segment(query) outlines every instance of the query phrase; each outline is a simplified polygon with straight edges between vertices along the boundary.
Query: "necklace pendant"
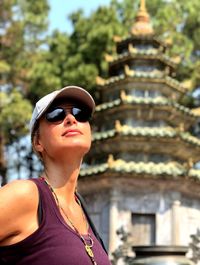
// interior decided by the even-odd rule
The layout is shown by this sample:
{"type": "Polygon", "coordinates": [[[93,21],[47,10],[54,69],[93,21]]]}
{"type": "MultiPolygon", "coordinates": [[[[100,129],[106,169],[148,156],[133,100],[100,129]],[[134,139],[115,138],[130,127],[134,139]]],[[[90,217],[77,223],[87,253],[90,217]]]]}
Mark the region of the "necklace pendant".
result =
{"type": "Polygon", "coordinates": [[[94,257],[94,254],[90,246],[89,245],[85,245],[85,248],[88,255],[92,258],[94,257]]]}

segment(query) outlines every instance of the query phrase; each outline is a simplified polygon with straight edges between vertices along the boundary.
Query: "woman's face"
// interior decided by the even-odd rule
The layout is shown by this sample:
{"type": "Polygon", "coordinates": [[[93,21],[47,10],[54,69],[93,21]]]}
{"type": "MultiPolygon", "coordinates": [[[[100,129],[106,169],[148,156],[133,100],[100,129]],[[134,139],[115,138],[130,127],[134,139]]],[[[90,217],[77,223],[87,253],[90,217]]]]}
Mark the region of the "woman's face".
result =
{"type": "Polygon", "coordinates": [[[75,155],[81,159],[89,150],[91,145],[91,130],[89,122],[84,120],[84,116],[79,115],[78,109],[85,109],[79,103],[75,102],[67,102],[63,103],[57,103],[52,106],[39,121],[39,135],[37,141],[35,145],[36,150],[40,152],[44,160],[47,155],[53,159],[57,158],[61,159],[65,157],[69,156],[69,158],[75,155]]]}

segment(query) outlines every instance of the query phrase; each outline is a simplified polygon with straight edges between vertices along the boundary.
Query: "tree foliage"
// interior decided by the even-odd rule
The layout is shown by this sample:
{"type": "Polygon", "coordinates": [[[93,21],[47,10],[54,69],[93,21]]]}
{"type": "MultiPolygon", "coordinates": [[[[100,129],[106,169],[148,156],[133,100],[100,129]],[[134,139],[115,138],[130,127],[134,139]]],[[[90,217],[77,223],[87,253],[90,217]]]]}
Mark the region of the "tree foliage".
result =
{"type": "Polygon", "coordinates": [[[31,117],[31,115],[32,107],[30,103],[27,99],[23,99],[22,94],[17,91],[18,90],[13,90],[9,95],[9,96],[4,92],[0,92],[0,103],[1,101],[0,110],[1,113],[0,118],[0,126],[4,134],[5,143],[10,144],[19,138],[27,133],[28,129],[28,124],[31,117]]]}
{"type": "Polygon", "coordinates": [[[0,110],[0,125],[1,129],[0,138],[0,174],[5,179],[6,169],[6,162],[4,156],[5,145],[11,145],[21,137],[27,133],[27,123],[30,118],[32,108],[30,102],[25,98],[29,89],[28,75],[30,70],[34,64],[33,59],[37,58],[36,54],[40,53],[40,47],[44,40],[42,36],[47,26],[48,5],[46,0],[37,1],[15,0],[0,0],[0,84],[1,88],[0,103],[1,103],[0,110]]]}

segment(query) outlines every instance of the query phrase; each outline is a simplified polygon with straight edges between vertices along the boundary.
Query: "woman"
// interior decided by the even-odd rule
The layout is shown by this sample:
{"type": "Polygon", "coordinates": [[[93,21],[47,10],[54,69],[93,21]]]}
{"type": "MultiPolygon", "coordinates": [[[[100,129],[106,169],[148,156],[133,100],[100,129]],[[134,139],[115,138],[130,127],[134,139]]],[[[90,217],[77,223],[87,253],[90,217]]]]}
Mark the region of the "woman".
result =
{"type": "Polygon", "coordinates": [[[34,150],[40,158],[44,166],[44,172],[40,178],[31,180],[20,180],[12,182],[3,187],[0,191],[0,264],[20,265],[110,265],[106,252],[100,239],[84,207],[81,199],[76,190],[78,177],[83,157],[89,151],[91,143],[91,130],[89,122],[95,108],[95,104],[93,99],[87,91],[79,87],[73,86],[69,86],[59,90],[55,91],[47,95],[38,101],[34,109],[30,125],[32,144],[34,150]]]}

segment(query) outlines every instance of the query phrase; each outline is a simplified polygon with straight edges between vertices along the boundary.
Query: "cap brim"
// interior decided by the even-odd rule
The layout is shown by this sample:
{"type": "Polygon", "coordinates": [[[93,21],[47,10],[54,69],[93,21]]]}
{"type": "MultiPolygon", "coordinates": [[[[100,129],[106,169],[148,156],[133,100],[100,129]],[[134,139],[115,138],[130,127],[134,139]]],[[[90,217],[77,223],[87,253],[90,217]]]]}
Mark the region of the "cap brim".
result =
{"type": "Polygon", "coordinates": [[[81,103],[82,103],[90,109],[92,114],[94,113],[95,109],[95,103],[91,95],[84,89],[80,87],[76,86],[67,86],[59,90],[53,92],[52,95],[51,100],[46,105],[38,117],[39,118],[44,114],[49,107],[53,104],[55,100],[62,99],[67,99],[67,98],[76,100],[81,103]]]}
{"type": "Polygon", "coordinates": [[[82,103],[88,107],[91,110],[92,114],[95,110],[95,103],[91,95],[85,90],[80,87],[74,86],[68,86],[63,88],[59,91],[59,92],[55,97],[51,103],[52,104],[55,99],[68,98],[76,100],[82,103]]]}

